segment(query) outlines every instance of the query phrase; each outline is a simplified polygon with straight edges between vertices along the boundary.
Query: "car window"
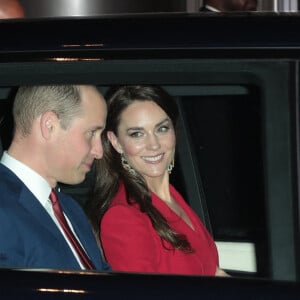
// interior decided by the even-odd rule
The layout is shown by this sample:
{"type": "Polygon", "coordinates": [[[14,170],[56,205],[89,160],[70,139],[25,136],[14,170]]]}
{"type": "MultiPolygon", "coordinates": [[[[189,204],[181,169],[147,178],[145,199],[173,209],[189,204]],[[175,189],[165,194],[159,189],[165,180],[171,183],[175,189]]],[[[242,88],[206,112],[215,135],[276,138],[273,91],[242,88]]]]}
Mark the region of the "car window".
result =
{"type": "MultiPolygon", "coordinates": [[[[234,272],[246,272],[247,276],[281,279],[294,278],[293,271],[284,269],[283,265],[290,265],[292,269],[295,262],[295,228],[289,225],[293,217],[289,207],[293,205],[292,165],[293,157],[291,151],[293,126],[287,91],[290,83],[286,79],[291,69],[290,63],[233,61],[227,60],[215,62],[199,60],[159,60],[134,62],[125,60],[118,62],[95,62],[23,64],[19,65],[23,73],[18,73],[16,64],[5,65],[6,78],[1,80],[1,111],[3,115],[0,130],[4,148],[8,146],[13,128],[10,109],[14,93],[18,83],[34,84],[39,83],[90,82],[98,85],[99,89],[104,92],[109,87],[116,84],[135,84],[143,82],[161,84],[175,97],[180,108],[181,120],[179,128],[178,155],[175,169],[171,179],[202,219],[219,244],[221,263],[234,272]],[[232,266],[239,254],[245,265],[232,266]],[[285,88],[279,87],[277,82],[285,82],[285,88]],[[247,73],[242,72],[247,65],[247,73]],[[248,253],[246,257],[242,253],[248,253]]],[[[60,185],[64,192],[69,193],[84,206],[94,176],[91,172],[86,181],[77,186],[60,185]]]]}
{"type": "MultiPolygon", "coordinates": [[[[257,257],[268,257],[267,229],[263,156],[263,144],[262,137],[263,133],[261,101],[258,91],[251,87],[243,86],[217,86],[213,87],[201,86],[182,86],[180,92],[178,86],[174,93],[178,92],[177,100],[181,109],[183,121],[190,145],[194,163],[198,176],[197,180],[202,190],[202,196],[203,206],[207,208],[206,221],[217,243],[224,268],[228,269],[251,272],[257,276],[268,276],[267,261],[257,261],[257,257]]],[[[175,186],[182,186],[184,181],[182,177],[178,179],[174,178],[175,186]]],[[[169,87],[171,93],[173,88],[169,87]]]]}

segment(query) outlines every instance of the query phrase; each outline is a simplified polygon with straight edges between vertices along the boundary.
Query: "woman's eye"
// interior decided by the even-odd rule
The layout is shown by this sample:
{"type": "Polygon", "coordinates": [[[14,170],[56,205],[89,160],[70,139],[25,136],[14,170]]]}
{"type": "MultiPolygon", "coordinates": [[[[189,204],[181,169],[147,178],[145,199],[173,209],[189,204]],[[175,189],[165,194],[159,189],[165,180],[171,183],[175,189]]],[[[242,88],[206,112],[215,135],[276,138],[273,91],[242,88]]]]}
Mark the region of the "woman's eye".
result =
{"type": "Polygon", "coordinates": [[[142,136],[142,133],[140,132],[132,132],[131,134],[130,132],[130,137],[137,138],[142,136]]]}
{"type": "Polygon", "coordinates": [[[161,132],[167,132],[169,130],[169,126],[162,126],[160,127],[159,127],[158,131],[161,132]]]}

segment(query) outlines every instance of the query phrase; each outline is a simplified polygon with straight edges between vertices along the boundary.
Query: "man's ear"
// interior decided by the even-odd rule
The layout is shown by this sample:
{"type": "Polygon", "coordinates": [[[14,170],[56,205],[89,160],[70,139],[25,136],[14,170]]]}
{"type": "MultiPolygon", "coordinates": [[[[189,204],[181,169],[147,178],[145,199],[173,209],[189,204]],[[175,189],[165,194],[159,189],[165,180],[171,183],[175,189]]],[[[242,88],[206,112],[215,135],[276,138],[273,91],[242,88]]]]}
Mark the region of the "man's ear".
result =
{"type": "Polygon", "coordinates": [[[107,131],[107,136],[110,142],[116,151],[121,154],[124,152],[122,148],[122,147],[118,141],[118,139],[116,135],[111,131],[107,131]]]}
{"type": "Polygon", "coordinates": [[[44,138],[48,140],[51,136],[54,130],[54,129],[58,122],[59,121],[56,114],[53,112],[49,111],[42,114],[40,118],[40,127],[41,133],[44,138]]]}

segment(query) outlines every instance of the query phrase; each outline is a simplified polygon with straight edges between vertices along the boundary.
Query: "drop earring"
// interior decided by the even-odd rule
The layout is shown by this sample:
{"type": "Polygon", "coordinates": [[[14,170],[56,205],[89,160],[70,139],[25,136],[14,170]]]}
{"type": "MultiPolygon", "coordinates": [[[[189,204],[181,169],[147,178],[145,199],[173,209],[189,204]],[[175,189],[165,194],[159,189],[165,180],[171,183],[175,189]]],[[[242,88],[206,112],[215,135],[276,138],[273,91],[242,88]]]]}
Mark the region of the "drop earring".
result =
{"type": "Polygon", "coordinates": [[[123,168],[132,175],[134,176],[136,175],[136,171],[130,166],[124,155],[124,153],[122,153],[121,156],[121,163],[123,168]]]}
{"type": "Polygon", "coordinates": [[[175,165],[174,158],[173,158],[167,169],[167,170],[170,175],[175,165]]]}

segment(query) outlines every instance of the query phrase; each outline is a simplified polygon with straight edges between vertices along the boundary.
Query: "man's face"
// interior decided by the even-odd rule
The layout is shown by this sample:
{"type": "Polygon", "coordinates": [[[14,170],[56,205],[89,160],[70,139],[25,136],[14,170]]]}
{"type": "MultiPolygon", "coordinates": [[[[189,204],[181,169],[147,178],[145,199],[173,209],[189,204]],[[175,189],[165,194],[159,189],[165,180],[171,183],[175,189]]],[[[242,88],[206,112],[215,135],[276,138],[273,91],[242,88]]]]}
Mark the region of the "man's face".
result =
{"type": "Polygon", "coordinates": [[[104,129],[106,121],[107,110],[105,101],[95,88],[86,86],[82,86],[82,113],[71,122],[70,126],[66,130],[60,127],[56,135],[57,150],[52,152],[56,157],[52,157],[51,161],[55,162],[51,168],[56,181],[68,184],[78,184],[84,180],[87,172],[89,172],[93,163],[94,159],[100,159],[103,155],[103,150],[101,140],[101,134],[104,129]]]}

